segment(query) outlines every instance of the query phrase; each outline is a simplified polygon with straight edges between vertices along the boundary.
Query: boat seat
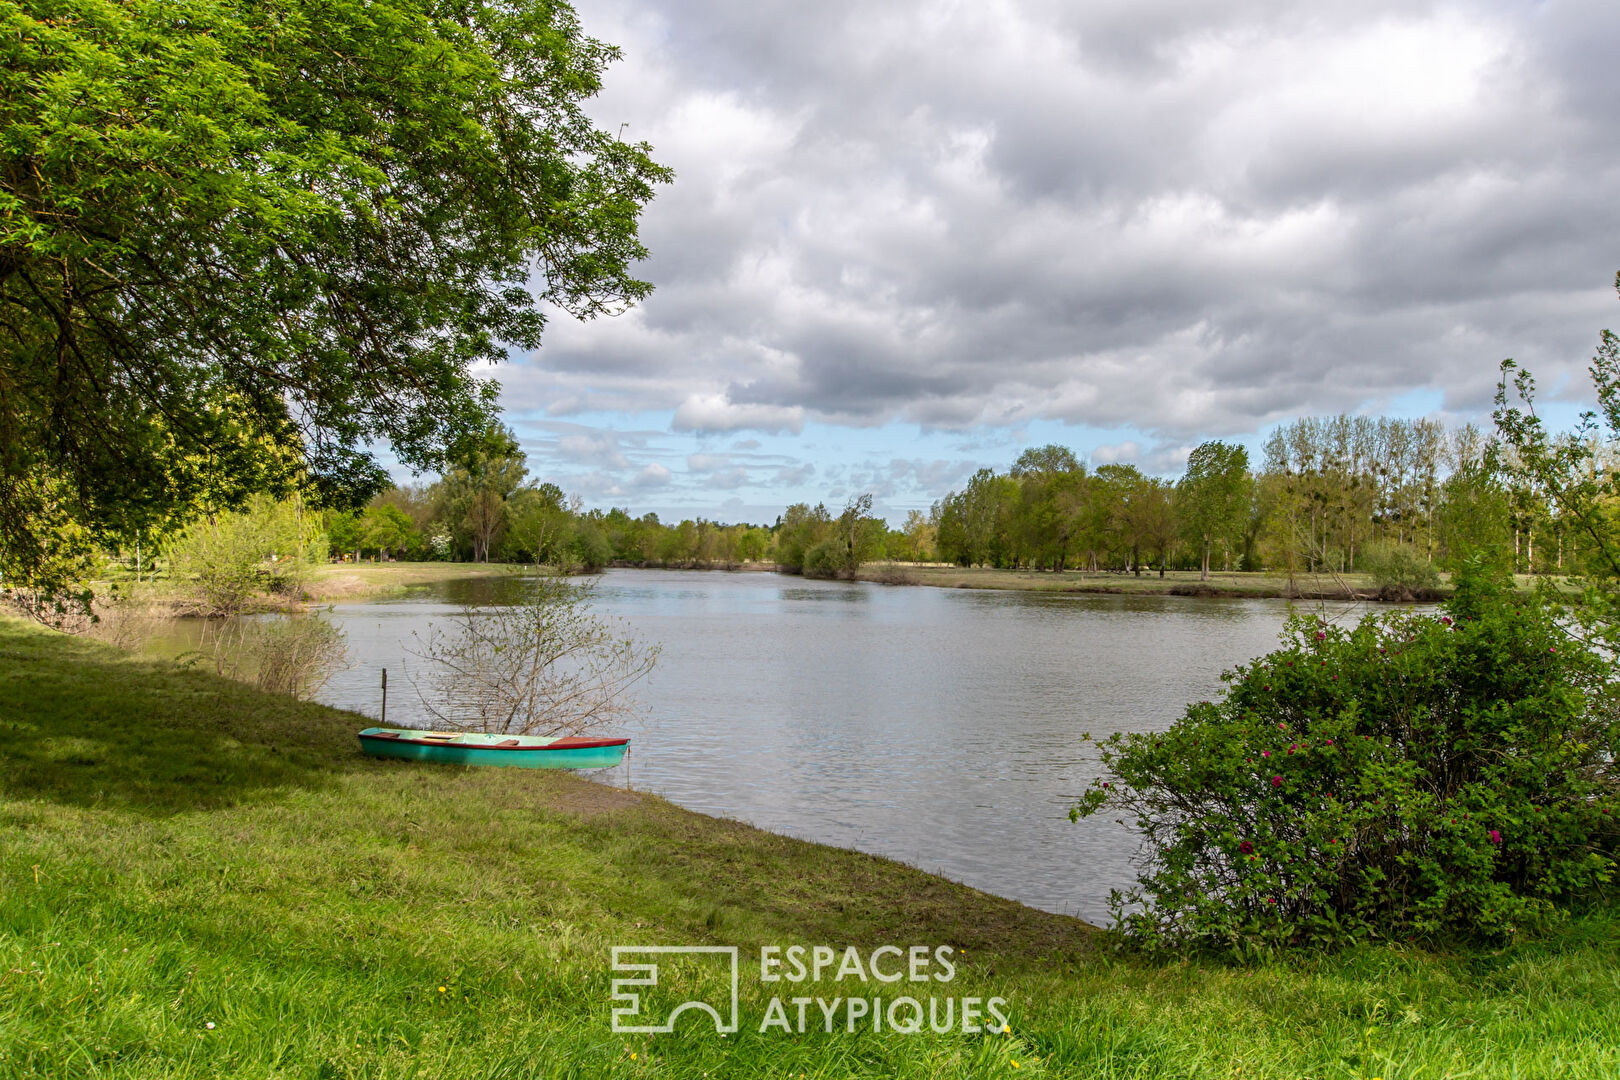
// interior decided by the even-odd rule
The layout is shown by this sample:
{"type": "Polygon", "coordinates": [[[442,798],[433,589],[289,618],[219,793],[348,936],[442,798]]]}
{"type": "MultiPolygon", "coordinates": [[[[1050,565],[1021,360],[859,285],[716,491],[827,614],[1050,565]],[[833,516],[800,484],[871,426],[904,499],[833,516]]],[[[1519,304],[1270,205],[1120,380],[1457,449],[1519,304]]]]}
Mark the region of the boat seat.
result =
{"type": "Polygon", "coordinates": [[[512,738],[495,744],[496,746],[507,747],[519,746],[521,743],[519,739],[512,738]]]}

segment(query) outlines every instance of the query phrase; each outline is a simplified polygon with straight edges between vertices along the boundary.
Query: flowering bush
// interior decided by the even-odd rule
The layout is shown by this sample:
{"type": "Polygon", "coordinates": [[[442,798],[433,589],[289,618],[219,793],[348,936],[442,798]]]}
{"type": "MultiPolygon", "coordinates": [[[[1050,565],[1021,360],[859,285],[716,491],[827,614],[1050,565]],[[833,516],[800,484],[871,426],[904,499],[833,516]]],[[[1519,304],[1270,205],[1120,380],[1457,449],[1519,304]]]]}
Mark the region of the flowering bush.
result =
{"type": "Polygon", "coordinates": [[[1147,858],[1136,888],[1112,898],[1121,929],[1150,946],[1200,942],[1236,946],[1416,935],[1501,936],[1544,921],[1562,902],[1611,878],[1616,856],[1616,775],[1620,732],[1607,662],[1569,637],[1540,604],[1490,595],[1488,587],[1464,585],[1444,615],[1401,613],[1369,616],[1349,631],[1306,616],[1290,618],[1280,650],[1227,674],[1222,700],[1195,704],[1165,733],[1116,735],[1101,744],[1110,777],[1097,781],[1071,813],[1072,818],[1105,812],[1136,823],[1145,835],[1147,858]]]}

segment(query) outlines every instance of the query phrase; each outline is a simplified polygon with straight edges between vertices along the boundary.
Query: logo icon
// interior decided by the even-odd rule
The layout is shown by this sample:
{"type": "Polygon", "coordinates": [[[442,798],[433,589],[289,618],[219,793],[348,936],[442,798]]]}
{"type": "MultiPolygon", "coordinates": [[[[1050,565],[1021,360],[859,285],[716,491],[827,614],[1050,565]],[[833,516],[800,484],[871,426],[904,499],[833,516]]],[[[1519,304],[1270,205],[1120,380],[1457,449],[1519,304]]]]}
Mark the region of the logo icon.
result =
{"type": "MultiPolygon", "coordinates": [[[[705,1012],[714,1020],[716,1031],[725,1034],[738,1032],[738,946],[614,946],[612,950],[612,971],[627,973],[628,977],[611,979],[612,1029],[615,1033],[673,1033],[678,1016],[689,1009],[705,1012]],[[667,1013],[662,1024],[633,1024],[634,1020],[648,1020],[654,1017],[641,1014],[643,993],[649,996],[656,990],[669,990],[669,980],[660,985],[661,965],[667,975],[673,968],[675,981],[690,972],[693,965],[679,963],[682,958],[722,957],[726,957],[729,968],[729,1011],[724,1014],[713,1003],[714,993],[680,1002],[667,1013]]],[[[701,982],[703,964],[699,964],[696,981],[701,982]]]]}

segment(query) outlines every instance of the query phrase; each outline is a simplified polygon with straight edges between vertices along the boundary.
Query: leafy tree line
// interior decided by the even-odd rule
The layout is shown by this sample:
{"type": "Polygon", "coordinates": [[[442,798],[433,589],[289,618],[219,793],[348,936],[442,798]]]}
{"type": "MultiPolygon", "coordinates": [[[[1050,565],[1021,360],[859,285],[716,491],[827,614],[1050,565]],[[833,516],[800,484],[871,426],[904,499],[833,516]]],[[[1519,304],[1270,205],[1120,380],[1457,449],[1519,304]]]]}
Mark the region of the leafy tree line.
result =
{"type": "Polygon", "coordinates": [[[1341,416],[1299,419],[1272,432],[1257,468],[1241,445],[1209,441],[1192,450],[1185,473],[1177,480],[1148,476],[1134,466],[1110,464],[1089,471],[1068,448],[1049,446],[1026,450],[1005,474],[986,468],[933,506],[936,558],[965,566],[1134,572],[1197,569],[1206,578],[1211,569],[1336,574],[1360,569],[1419,581],[1476,553],[1506,570],[1524,573],[1566,573],[1584,557],[1588,546],[1567,530],[1554,502],[1517,465],[1514,451],[1470,425],[1449,431],[1435,421],[1341,416]]]}
{"type": "MultiPolygon", "coordinates": [[[[823,504],[794,503],[771,526],[694,518],[672,523],[621,508],[587,510],[555,484],[532,478],[515,435],[492,424],[431,484],[389,488],[358,510],[309,511],[320,541],[299,548],[306,557],[536,563],[591,572],[611,564],[704,569],[765,562],[807,576],[849,577],[865,563],[936,561],[1009,568],[1165,573],[1168,568],[1270,570],[1291,574],[1371,571],[1381,579],[1410,589],[1435,584],[1435,575],[1473,553],[1506,571],[1553,572],[1573,570],[1588,546],[1561,527],[1562,516],[1514,466],[1517,458],[1472,426],[1447,432],[1434,422],[1342,417],[1295,421],[1272,434],[1260,469],[1252,470],[1244,447],[1215,441],[1196,447],[1179,479],[1148,476],[1134,466],[1110,464],[1090,470],[1063,446],[1031,447],[1003,475],[986,467],[924,514],[913,510],[899,529],[872,515],[872,496],[859,495],[836,513],[823,504]]],[[[241,513],[201,518],[184,535],[200,538],[227,522],[265,516],[263,497],[241,513]]],[[[266,544],[261,558],[273,562],[293,554],[287,544],[266,544]]]]}

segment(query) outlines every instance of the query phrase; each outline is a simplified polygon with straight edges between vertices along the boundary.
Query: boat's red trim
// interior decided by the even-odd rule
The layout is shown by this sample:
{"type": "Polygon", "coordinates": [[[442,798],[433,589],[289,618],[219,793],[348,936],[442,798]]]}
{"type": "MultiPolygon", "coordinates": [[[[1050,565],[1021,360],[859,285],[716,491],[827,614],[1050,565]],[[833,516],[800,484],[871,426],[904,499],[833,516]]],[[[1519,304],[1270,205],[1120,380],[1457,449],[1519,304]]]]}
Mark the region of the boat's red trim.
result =
{"type": "Polygon", "coordinates": [[[503,744],[464,744],[448,742],[442,739],[409,738],[393,733],[361,733],[359,739],[383,739],[393,742],[430,746],[446,746],[507,751],[531,751],[593,748],[626,745],[631,740],[627,738],[592,739],[580,737],[567,737],[548,744],[533,746],[503,744]]]}

